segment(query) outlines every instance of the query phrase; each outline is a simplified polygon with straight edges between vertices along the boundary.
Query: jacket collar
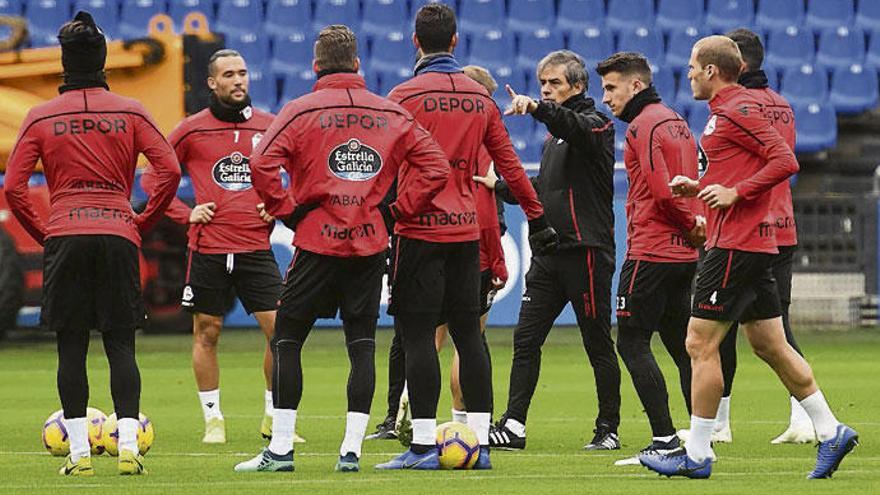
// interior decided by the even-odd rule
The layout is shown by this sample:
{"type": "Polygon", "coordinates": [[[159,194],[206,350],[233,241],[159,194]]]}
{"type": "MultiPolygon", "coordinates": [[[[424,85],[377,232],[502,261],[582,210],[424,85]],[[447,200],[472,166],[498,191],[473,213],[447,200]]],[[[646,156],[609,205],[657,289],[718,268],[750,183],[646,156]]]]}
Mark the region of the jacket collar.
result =
{"type": "Polygon", "coordinates": [[[319,78],[314,85],[313,91],[318,91],[324,89],[366,89],[366,84],[363,76],[356,73],[346,72],[337,72],[325,75],[319,78]]]}
{"type": "Polygon", "coordinates": [[[232,123],[242,123],[247,121],[252,117],[253,113],[249,94],[244,101],[237,105],[232,106],[222,103],[213,91],[210,95],[210,101],[209,108],[212,115],[220,121],[232,123]]]}
{"type": "Polygon", "coordinates": [[[739,77],[738,82],[741,85],[749,89],[763,89],[769,86],[765,71],[759,69],[759,70],[745,72],[739,77]]]}
{"type": "Polygon", "coordinates": [[[462,72],[462,67],[451,53],[442,52],[430,54],[423,57],[418,61],[414,69],[414,74],[419,75],[426,72],[457,73],[462,72]]]}
{"type": "Polygon", "coordinates": [[[573,96],[561,103],[562,107],[578,111],[595,111],[595,105],[594,101],[591,97],[585,96],[587,93],[580,93],[573,96]]]}
{"type": "Polygon", "coordinates": [[[718,92],[708,103],[711,109],[713,109],[719,106],[724,104],[725,102],[744,89],[743,87],[738,84],[731,84],[718,92]]]}
{"type": "Polygon", "coordinates": [[[619,118],[623,121],[629,123],[637,117],[647,105],[661,102],[661,98],[652,84],[645,89],[636,94],[625,106],[619,118]]]}

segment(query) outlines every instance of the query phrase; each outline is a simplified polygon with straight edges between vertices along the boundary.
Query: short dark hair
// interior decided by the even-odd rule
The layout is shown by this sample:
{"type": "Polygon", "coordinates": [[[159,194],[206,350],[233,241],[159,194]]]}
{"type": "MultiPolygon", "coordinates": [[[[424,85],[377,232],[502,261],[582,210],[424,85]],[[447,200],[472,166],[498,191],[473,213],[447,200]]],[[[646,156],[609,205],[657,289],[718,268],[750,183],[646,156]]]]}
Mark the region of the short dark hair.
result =
{"type": "Polygon", "coordinates": [[[456,17],[451,7],[442,3],[429,3],[420,8],[415,17],[415,35],[423,53],[428,54],[448,51],[457,30],[456,17]]]}
{"type": "Polygon", "coordinates": [[[763,64],[764,58],[764,47],[758,34],[746,28],[738,28],[726,33],[725,36],[733,40],[739,48],[743,59],[750,71],[759,70],[763,64]]]}
{"type": "Polygon", "coordinates": [[[604,76],[612,72],[616,72],[626,77],[637,76],[646,85],[650,85],[652,81],[652,72],[647,60],[641,53],[633,52],[619,52],[612,55],[597,65],[596,70],[600,76],[604,76]]]}
{"type": "Polygon", "coordinates": [[[318,35],[314,50],[317,66],[321,71],[354,70],[357,58],[357,38],[351,29],[344,25],[330,25],[321,30],[318,35]]]}
{"type": "Polygon", "coordinates": [[[541,73],[549,66],[554,66],[561,65],[565,67],[564,74],[569,85],[574,86],[579,83],[583,86],[583,91],[587,90],[589,82],[589,77],[585,67],[585,62],[582,57],[570,50],[558,50],[550,53],[543,58],[539,63],[536,71],[537,79],[540,80],[541,73]]]}
{"type": "Polygon", "coordinates": [[[214,76],[216,71],[216,63],[218,59],[226,57],[243,57],[239,52],[233,49],[221,49],[214,52],[209,59],[208,66],[208,72],[209,76],[214,76]]]}

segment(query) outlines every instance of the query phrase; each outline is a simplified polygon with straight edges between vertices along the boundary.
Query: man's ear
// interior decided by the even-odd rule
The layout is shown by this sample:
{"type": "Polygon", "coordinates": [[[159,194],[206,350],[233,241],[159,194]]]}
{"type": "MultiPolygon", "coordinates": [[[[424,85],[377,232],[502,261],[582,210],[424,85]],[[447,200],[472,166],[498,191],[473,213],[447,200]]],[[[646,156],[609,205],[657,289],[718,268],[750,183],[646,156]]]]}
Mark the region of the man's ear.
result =
{"type": "Polygon", "coordinates": [[[212,91],[216,89],[217,87],[217,83],[215,78],[211,76],[209,76],[206,81],[208,86],[212,91]]]}
{"type": "Polygon", "coordinates": [[[453,53],[459,41],[458,32],[454,33],[451,39],[451,41],[449,49],[449,53],[453,53]]]}
{"type": "Polygon", "coordinates": [[[361,67],[361,62],[359,57],[356,57],[354,65],[354,70],[355,72],[359,72],[361,67]]]}
{"type": "Polygon", "coordinates": [[[314,73],[316,74],[320,73],[320,69],[318,65],[317,59],[313,59],[312,68],[314,73]]]}

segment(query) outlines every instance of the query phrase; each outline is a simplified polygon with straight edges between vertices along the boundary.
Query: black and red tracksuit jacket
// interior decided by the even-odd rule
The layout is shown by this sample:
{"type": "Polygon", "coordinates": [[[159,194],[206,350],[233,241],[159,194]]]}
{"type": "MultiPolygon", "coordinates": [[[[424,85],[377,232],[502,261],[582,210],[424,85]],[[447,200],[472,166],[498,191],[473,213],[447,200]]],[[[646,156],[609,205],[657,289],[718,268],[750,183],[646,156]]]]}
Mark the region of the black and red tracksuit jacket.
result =
{"type": "MultiPolygon", "coordinates": [[[[763,107],[765,117],[779,133],[793,151],[796,147],[796,130],[794,114],[787,100],[773,90],[769,88],[767,79],[763,71],[759,70],[745,73],[739,78],[739,83],[748,89],[751,96],[755,98],[763,107]]],[[[792,246],[797,245],[797,235],[793,209],[793,204],[790,181],[783,181],[772,189],[772,195],[770,217],[769,221],[774,228],[777,246],[792,246]]]]}
{"type": "MultiPolygon", "coordinates": [[[[188,234],[190,250],[206,254],[242,253],[268,249],[272,226],[261,219],[255,206],[262,201],[251,185],[250,157],[275,115],[250,108],[249,117],[243,122],[227,122],[214,115],[209,107],[182,121],[167,137],[192,181],[197,205],[212,202],[216,205],[212,219],[208,224],[191,224],[188,234]]],[[[165,214],[179,224],[188,224],[192,209],[175,196],[165,214]]],[[[147,194],[152,194],[156,176],[150,167],[140,180],[147,194]]]]}
{"type": "Polygon", "coordinates": [[[402,106],[367,91],[363,77],[352,73],[335,73],[320,77],[311,93],[287,103],[271,125],[251,157],[251,175],[254,188],[264,202],[269,213],[280,218],[289,218],[297,206],[316,206],[297,223],[293,244],[298,248],[324,255],[343,257],[367,256],[387,250],[389,234],[379,205],[386,196],[405,162],[409,172],[408,188],[398,188],[397,199],[389,207],[399,221],[411,221],[429,209],[432,200],[444,187],[450,174],[449,162],[430,134],[402,106]],[[290,187],[286,191],[282,188],[279,167],[283,167],[290,175],[290,187]]]}
{"type": "Polygon", "coordinates": [[[741,199],[727,209],[707,209],[707,250],[714,247],[753,252],[778,254],[774,229],[768,220],[773,199],[772,189],[798,171],[799,167],[791,148],[765,117],[761,104],[748,90],[739,85],[731,85],[718,92],[709,102],[710,116],[701,139],[701,146],[708,160],[707,171],[700,180],[700,187],[716,184],[735,188],[741,199]]]}
{"type": "Polygon", "coordinates": [[[672,177],[679,175],[697,179],[698,167],[697,145],[685,119],[662,102],[652,86],[636,95],[627,105],[621,115],[623,120],[630,121],[626,134],[624,160],[629,182],[626,204],[627,230],[627,259],[657,262],[688,262],[698,260],[698,252],[686,239],[686,235],[696,224],[696,214],[703,212],[696,198],[673,198],[668,185],[672,177]]]}
{"type": "Polygon", "coordinates": [[[67,90],[49,101],[31,109],[20,129],[17,141],[8,161],[5,179],[5,192],[10,208],[29,234],[42,245],[48,237],[75,235],[117,235],[139,246],[142,234],[159,220],[175,194],[180,180],[180,167],[172,149],[145,108],[135,100],[114,94],[102,87],[67,90]],[[135,214],[129,202],[138,159],[142,152],[151,163],[156,173],[155,191],[141,214],[135,214]],[[50,214],[47,222],[37,216],[28,197],[28,180],[39,160],[42,164],[50,195],[50,214]]]}
{"type": "MultiPolygon", "coordinates": [[[[484,87],[464,74],[453,57],[447,53],[426,57],[421,61],[415,77],[395,87],[388,97],[408,110],[434,137],[447,157],[451,172],[443,190],[434,199],[429,210],[417,216],[401,219],[396,223],[395,234],[409,238],[442,243],[474,241],[481,237],[475,198],[476,184],[472,177],[477,174],[481,148],[485,146],[499,174],[505,178],[529,220],[542,216],[544,211],[536,193],[520,163],[501,119],[501,112],[484,87]]],[[[406,191],[413,188],[411,173],[406,165],[402,171],[397,191],[406,191]]]]}

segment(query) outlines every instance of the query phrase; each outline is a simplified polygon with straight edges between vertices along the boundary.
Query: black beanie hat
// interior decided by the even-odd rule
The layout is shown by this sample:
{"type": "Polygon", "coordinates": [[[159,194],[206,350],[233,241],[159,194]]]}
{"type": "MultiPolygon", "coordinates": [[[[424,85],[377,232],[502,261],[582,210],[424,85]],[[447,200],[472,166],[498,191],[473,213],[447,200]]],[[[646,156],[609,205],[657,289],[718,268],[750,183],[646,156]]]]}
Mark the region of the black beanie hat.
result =
{"type": "Polygon", "coordinates": [[[81,21],[87,28],[70,33],[59,33],[58,38],[62,51],[62,66],[66,74],[90,74],[101,73],[104,69],[107,52],[106,40],[102,30],[98,27],[90,14],[84,11],[79,11],[72,21],[81,21]]]}

